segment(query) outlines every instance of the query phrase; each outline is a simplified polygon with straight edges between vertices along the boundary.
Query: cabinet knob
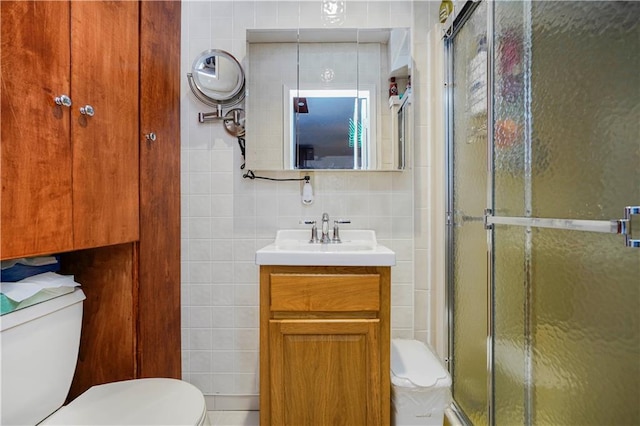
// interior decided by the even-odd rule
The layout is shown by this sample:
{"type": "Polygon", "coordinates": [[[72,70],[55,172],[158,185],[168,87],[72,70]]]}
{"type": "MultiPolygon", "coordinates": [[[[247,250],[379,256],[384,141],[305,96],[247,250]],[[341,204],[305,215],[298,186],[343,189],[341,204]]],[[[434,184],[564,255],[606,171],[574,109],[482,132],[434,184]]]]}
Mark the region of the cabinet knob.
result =
{"type": "Polygon", "coordinates": [[[54,99],[56,104],[62,106],[66,107],[70,107],[72,104],[71,98],[66,95],[62,94],[54,99]]]}
{"type": "Polygon", "coordinates": [[[85,105],[85,106],[80,108],[80,113],[84,115],[91,116],[89,117],[94,116],[95,110],[94,112],[94,108],[90,105],[85,105]]]}
{"type": "Polygon", "coordinates": [[[146,140],[151,141],[151,142],[156,141],[157,137],[155,133],[153,132],[151,132],[145,135],[146,139],[146,140]]]}

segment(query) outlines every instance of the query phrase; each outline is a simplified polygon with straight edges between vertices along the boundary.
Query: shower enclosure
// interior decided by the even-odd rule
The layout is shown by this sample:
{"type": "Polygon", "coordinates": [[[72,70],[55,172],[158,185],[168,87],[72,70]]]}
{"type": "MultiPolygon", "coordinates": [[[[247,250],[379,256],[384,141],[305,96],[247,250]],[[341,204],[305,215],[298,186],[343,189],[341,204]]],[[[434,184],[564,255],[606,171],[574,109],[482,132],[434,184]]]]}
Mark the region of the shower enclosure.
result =
{"type": "Polygon", "coordinates": [[[448,196],[448,259],[449,367],[452,374],[455,410],[466,423],[507,425],[640,424],[640,206],[640,103],[640,2],[482,1],[466,3],[445,36],[447,70],[448,196]]]}

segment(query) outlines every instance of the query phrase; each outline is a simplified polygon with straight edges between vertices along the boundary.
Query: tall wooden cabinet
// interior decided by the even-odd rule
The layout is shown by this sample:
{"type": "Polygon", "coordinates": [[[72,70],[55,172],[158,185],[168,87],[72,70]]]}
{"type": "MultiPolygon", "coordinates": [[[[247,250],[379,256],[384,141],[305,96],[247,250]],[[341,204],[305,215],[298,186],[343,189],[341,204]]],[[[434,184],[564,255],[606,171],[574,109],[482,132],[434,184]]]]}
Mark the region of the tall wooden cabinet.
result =
{"type": "Polygon", "coordinates": [[[390,407],[389,347],[390,341],[390,267],[325,267],[263,266],[261,268],[261,312],[260,415],[262,425],[389,425],[390,407]]]}
{"type": "Polygon", "coordinates": [[[137,2],[86,2],[82,1],[38,2],[2,2],[2,258],[13,258],[134,241],[138,239],[138,106],[139,56],[138,52],[139,8],[137,2]],[[65,95],[72,105],[61,101],[65,95]]]}
{"type": "Polygon", "coordinates": [[[1,171],[2,175],[0,259],[8,259],[38,255],[61,254],[63,271],[74,275],[86,294],[79,363],[70,395],[71,399],[94,384],[137,377],[180,377],[180,223],[179,208],[180,126],[179,121],[180,79],[180,1],[70,1],[1,1],[1,171]],[[144,136],[152,132],[156,137],[153,143],[144,136]],[[71,105],[63,101],[62,94],[71,99],[71,105]]]}

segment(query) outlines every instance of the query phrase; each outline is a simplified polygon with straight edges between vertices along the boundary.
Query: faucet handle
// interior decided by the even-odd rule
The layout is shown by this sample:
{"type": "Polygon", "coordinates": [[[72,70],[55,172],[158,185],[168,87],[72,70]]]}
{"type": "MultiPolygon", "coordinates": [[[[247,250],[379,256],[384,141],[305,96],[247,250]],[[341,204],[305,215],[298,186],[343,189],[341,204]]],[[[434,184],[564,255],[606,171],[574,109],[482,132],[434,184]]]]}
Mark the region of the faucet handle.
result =
{"type": "Polygon", "coordinates": [[[311,231],[311,237],[309,241],[309,243],[317,243],[319,240],[317,234],[317,230],[316,221],[314,220],[303,220],[299,222],[302,224],[313,225],[311,231]]]}
{"type": "Polygon", "coordinates": [[[332,241],[334,243],[341,243],[341,240],[339,234],[339,229],[338,224],[350,224],[351,222],[350,220],[346,219],[338,219],[334,220],[333,234],[332,241]]]}

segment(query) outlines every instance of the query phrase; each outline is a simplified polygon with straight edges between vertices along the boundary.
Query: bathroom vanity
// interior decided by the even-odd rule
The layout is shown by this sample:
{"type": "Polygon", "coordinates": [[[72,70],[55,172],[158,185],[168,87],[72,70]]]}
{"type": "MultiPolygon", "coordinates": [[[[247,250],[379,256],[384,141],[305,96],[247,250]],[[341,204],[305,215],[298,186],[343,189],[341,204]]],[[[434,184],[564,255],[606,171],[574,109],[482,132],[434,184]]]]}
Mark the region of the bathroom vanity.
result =
{"type": "Polygon", "coordinates": [[[255,259],[260,266],[260,419],[262,425],[325,424],[384,425],[390,423],[390,268],[395,262],[395,254],[386,247],[359,242],[345,232],[342,244],[310,244],[301,234],[298,247],[290,239],[277,238],[275,243],[258,251],[255,259]],[[348,265],[330,265],[342,262],[348,265]],[[382,265],[371,265],[372,261],[382,265]]]}

